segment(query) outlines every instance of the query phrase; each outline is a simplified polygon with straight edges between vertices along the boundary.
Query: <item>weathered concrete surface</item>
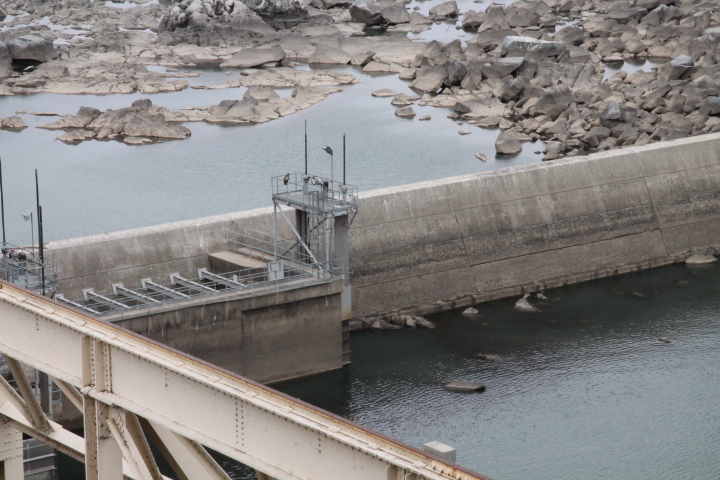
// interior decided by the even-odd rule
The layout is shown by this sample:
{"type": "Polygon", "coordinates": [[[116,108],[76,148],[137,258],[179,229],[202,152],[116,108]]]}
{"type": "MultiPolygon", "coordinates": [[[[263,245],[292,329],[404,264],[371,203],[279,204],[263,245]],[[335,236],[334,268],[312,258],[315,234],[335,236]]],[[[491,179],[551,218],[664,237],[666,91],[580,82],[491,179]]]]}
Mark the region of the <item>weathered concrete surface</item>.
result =
{"type": "MultiPolygon", "coordinates": [[[[350,233],[354,316],[361,316],[404,308],[422,314],[472,305],[479,302],[667,264],[685,259],[693,250],[720,251],[720,133],[543,163],[365,192],[361,195],[360,210],[350,233]]],[[[223,229],[245,227],[270,231],[271,209],[263,209],[54,243],[48,249],[60,265],[61,291],[78,297],[82,288],[124,282],[130,288],[144,276],[166,275],[174,271],[191,272],[207,263],[207,254],[228,249],[223,229]]]]}
{"type": "Polygon", "coordinates": [[[262,383],[268,383],[320,373],[342,367],[342,327],[340,319],[340,298],[344,281],[338,280],[297,289],[254,296],[242,291],[171,303],[125,314],[109,315],[102,318],[130,330],[262,383]]]}

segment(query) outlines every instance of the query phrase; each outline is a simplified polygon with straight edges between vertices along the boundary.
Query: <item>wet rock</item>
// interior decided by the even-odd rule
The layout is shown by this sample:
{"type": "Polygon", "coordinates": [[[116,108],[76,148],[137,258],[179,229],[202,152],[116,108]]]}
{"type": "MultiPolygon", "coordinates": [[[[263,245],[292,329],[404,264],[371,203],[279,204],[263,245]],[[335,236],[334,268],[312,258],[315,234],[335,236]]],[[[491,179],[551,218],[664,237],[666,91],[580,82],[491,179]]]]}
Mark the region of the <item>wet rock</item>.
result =
{"type": "Polygon", "coordinates": [[[710,254],[703,252],[695,252],[689,257],[685,260],[685,264],[690,265],[700,265],[712,263],[717,261],[716,257],[710,254]]]}
{"type": "Polygon", "coordinates": [[[14,131],[18,132],[28,127],[27,126],[20,116],[11,116],[4,118],[0,118],[0,130],[5,130],[14,131]]]}
{"type": "Polygon", "coordinates": [[[536,39],[530,37],[506,36],[502,43],[502,54],[508,57],[523,57],[527,58],[540,59],[552,56],[557,56],[565,52],[566,48],[565,44],[561,42],[556,42],[536,39]]]}
{"type": "Polygon", "coordinates": [[[431,120],[431,116],[423,116],[418,119],[420,121],[429,121],[431,120]]]}
{"type": "Polygon", "coordinates": [[[480,153],[476,153],[475,156],[477,159],[483,162],[487,162],[487,156],[484,154],[480,153]]]}
{"type": "Polygon", "coordinates": [[[263,66],[279,65],[285,58],[286,54],[282,47],[276,45],[270,48],[247,48],[242,50],[234,55],[229,59],[219,65],[223,68],[249,68],[263,66]]]}
{"type": "Polygon", "coordinates": [[[80,107],[77,114],[74,116],[68,116],[47,124],[42,125],[37,127],[42,129],[55,130],[73,128],[84,128],[86,127],[101,114],[100,110],[89,107],[80,107]]]}
{"type": "Polygon", "coordinates": [[[497,138],[495,143],[495,147],[498,154],[513,155],[522,152],[522,146],[520,142],[519,137],[515,131],[507,130],[500,133],[497,138]]]}
{"type": "Polygon", "coordinates": [[[497,362],[502,361],[500,357],[496,355],[487,354],[483,353],[477,353],[474,357],[480,360],[493,362],[497,362]]]}
{"type": "Polygon", "coordinates": [[[355,0],[349,9],[349,12],[353,21],[364,24],[369,26],[382,24],[383,20],[381,6],[374,0],[355,0]]]}
{"type": "Polygon", "coordinates": [[[537,308],[531,305],[527,299],[530,295],[527,292],[522,298],[517,301],[514,308],[520,311],[529,312],[540,312],[537,308]]]}
{"type": "Polygon", "coordinates": [[[339,64],[341,65],[350,63],[352,58],[350,54],[344,51],[329,45],[320,45],[310,57],[307,63],[314,64],[339,64]]]}
{"type": "Polygon", "coordinates": [[[667,337],[658,337],[657,341],[664,343],[674,343],[674,340],[671,339],[667,337]]]}
{"type": "Polygon", "coordinates": [[[416,116],[416,112],[414,110],[411,106],[406,106],[408,107],[403,107],[396,109],[395,114],[397,116],[403,118],[412,118],[416,116]]]}
{"type": "Polygon", "coordinates": [[[386,321],[381,319],[376,319],[370,326],[370,328],[378,330],[384,330],[395,329],[402,328],[399,326],[393,325],[386,321]]]}
{"type": "Polygon", "coordinates": [[[462,313],[468,315],[476,315],[479,313],[478,310],[472,307],[468,307],[470,308],[466,308],[462,313]]]}
{"type": "Polygon", "coordinates": [[[458,134],[463,135],[467,135],[471,134],[471,132],[467,130],[462,130],[458,131],[458,134]]]}
{"type": "Polygon", "coordinates": [[[429,9],[429,13],[430,17],[443,17],[454,18],[458,16],[459,12],[457,4],[455,0],[451,0],[440,4],[436,5],[429,9]]]}
{"type": "Polygon", "coordinates": [[[95,132],[91,130],[86,130],[81,129],[77,130],[74,130],[63,135],[56,139],[68,144],[72,144],[72,145],[81,143],[83,141],[91,139],[95,137],[95,132]]]}
{"type": "Polygon", "coordinates": [[[643,293],[639,291],[635,290],[631,290],[629,293],[633,296],[637,298],[646,298],[646,295],[643,293]]]}
{"type": "Polygon", "coordinates": [[[12,38],[6,42],[10,57],[14,60],[32,60],[42,62],[46,62],[55,58],[56,54],[52,41],[43,38],[35,35],[26,35],[12,38]]]}
{"type": "Polygon", "coordinates": [[[477,392],[482,392],[485,390],[485,386],[479,383],[463,381],[455,381],[445,384],[444,389],[450,392],[466,393],[477,392]]]}

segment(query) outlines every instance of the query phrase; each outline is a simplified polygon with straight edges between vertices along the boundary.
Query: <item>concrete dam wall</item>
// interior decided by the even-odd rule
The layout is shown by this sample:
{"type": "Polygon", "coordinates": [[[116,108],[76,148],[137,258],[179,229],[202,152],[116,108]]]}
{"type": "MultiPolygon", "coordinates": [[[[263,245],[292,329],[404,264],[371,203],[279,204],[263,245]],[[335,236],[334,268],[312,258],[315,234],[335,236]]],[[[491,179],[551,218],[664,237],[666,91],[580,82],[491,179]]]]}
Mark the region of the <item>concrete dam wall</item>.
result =
{"type": "MultiPolygon", "coordinates": [[[[350,232],[354,317],[398,309],[429,313],[537,290],[673,263],[696,249],[720,250],[720,135],[714,134],[556,161],[377,190],[361,194],[360,210],[350,232]]],[[[271,232],[272,208],[255,210],[51,243],[48,250],[60,267],[61,292],[70,298],[80,296],[82,288],[110,289],[111,283],[123,282],[130,288],[147,276],[166,283],[169,272],[190,273],[207,265],[207,254],[229,249],[224,229],[240,231],[245,227],[271,232]]]]}

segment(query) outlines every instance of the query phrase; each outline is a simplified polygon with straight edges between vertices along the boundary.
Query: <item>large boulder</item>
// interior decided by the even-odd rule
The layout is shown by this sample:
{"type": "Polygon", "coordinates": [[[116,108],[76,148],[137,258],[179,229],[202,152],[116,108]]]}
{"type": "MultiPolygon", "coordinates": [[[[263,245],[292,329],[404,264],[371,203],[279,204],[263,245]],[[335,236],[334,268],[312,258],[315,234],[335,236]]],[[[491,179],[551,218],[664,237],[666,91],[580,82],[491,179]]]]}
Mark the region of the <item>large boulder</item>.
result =
{"type": "Polygon", "coordinates": [[[388,6],[384,6],[381,8],[382,18],[384,19],[384,23],[391,24],[401,24],[410,22],[410,15],[408,11],[403,4],[399,3],[395,3],[388,6]]]}
{"type": "Polygon", "coordinates": [[[0,130],[20,131],[27,128],[27,124],[23,121],[21,117],[17,116],[12,116],[5,118],[0,118],[0,130]]]}
{"type": "Polygon", "coordinates": [[[416,78],[410,85],[411,88],[423,92],[428,92],[433,93],[438,91],[445,83],[448,77],[447,71],[443,65],[435,65],[437,66],[428,67],[420,69],[416,74],[416,78]]]}
{"type": "Polygon", "coordinates": [[[447,86],[457,86],[461,84],[467,73],[466,67],[457,59],[453,59],[446,62],[443,65],[447,73],[447,78],[446,82],[445,82],[447,86]]]}
{"type": "Polygon", "coordinates": [[[30,60],[44,62],[54,59],[56,55],[52,41],[43,38],[35,35],[23,35],[6,41],[10,56],[14,60],[30,60]]]}
{"type": "Polygon", "coordinates": [[[0,41],[0,78],[4,78],[9,77],[12,73],[12,59],[10,55],[8,46],[4,42],[0,41]]]}
{"type": "Polygon", "coordinates": [[[540,59],[550,56],[557,56],[563,53],[566,49],[566,45],[562,42],[558,42],[541,40],[529,37],[511,36],[506,36],[502,43],[502,54],[508,57],[522,57],[540,59]]]}
{"type": "Polygon", "coordinates": [[[285,51],[280,46],[276,45],[270,48],[250,48],[244,49],[234,55],[220,65],[223,68],[250,68],[259,66],[274,65],[280,64],[286,57],[285,51]]]}
{"type": "Polygon", "coordinates": [[[660,80],[667,81],[679,80],[682,77],[687,76],[694,71],[694,62],[691,56],[685,55],[679,55],[665,65],[660,75],[660,80]]]}
{"type": "Polygon", "coordinates": [[[353,22],[362,23],[366,25],[377,25],[383,22],[382,10],[378,3],[374,0],[355,0],[348,10],[350,14],[353,22]]]}
{"type": "Polygon", "coordinates": [[[535,115],[547,115],[554,119],[564,110],[572,104],[574,100],[572,92],[565,84],[546,88],[543,94],[538,100],[535,106],[535,115]]]}
{"type": "Polygon", "coordinates": [[[349,53],[334,47],[327,45],[320,45],[310,57],[307,63],[316,64],[347,64],[351,62],[352,57],[349,53]]]}
{"type": "Polygon", "coordinates": [[[507,130],[500,133],[497,138],[495,143],[495,147],[498,154],[511,155],[519,153],[523,150],[517,133],[511,130],[507,130]]]}
{"type": "MultiPolygon", "coordinates": [[[[249,7],[252,10],[262,15],[267,16],[282,14],[295,14],[302,13],[307,11],[305,4],[302,0],[243,0],[243,3],[249,7]]],[[[216,4],[226,4],[231,2],[216,2],[216,4]]],[[[231,3],[242,3],[238,1],[234,1],[231,3]]]]}
{"type": "Polygon", "coordinates": [[[429,11],[429,17],[457,17],[459,14],[458,6],[455,0],[451,0],[441,4],[433,6],[429,11]]]}

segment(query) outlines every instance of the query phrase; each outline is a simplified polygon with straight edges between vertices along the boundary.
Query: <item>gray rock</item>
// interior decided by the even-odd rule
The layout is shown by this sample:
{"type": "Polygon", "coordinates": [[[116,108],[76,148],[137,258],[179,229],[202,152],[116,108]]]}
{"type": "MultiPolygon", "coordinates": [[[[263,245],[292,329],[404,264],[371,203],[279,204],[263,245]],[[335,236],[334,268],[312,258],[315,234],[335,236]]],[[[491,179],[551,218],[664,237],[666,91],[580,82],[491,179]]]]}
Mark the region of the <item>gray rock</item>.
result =
{"type": "Polygon", "coordinates": [[[462,18],[461,25],[463,29],[475,29],[483,24],[487,17],[484,13],[473,10],[469,10],[462,18]]]}
{"type": "Polygon", "coordinates": [[[674,343],[674,340],[671,339],[667,337],[658,337],[657,341],[664,343],[674,343]]]}
{"type": "Polygon", "coordinates": [[[455,86],[460,85],[462,81],[465,77],[467,73],[467,71],[463,63],[456,59],[445,62],[443,66],[447,73],[447,78],[445,82],[446,86],[455,86]]]}
{"type": "Polygon", "coordinates": [[[705,101],[707,106],[709,109],[709,113],[713,115],[718,114],[720,114],[720,97],[716,96],[711,96],[713,97],[707,97],[705,101]]]}
{"type": "Polygon", "coordinates": [[[410,15],[404,5],[399,3],[395,3],[388,6],[381,7],[382,18],[384,19],[384,23],[391,24],[402,24],[410,22],[410,15]]]}
{"type": "Polygon", "coordinates": [[[542,96],[538,100],[535,106],[535,111],[536,115],[546,115],[551,114],[552,110],[565,109],[572,104],[574,100],[572,92],[565,84],[546,88],[542,96]]]}
{"type": "Polygon", "coordinates": [[[557,56],[565,52],[566,48],[565,43],[551,41],[541,40],[529,37],[512,36],[508,36],[503,39],[501,53],[508,57],[522,57],[540,59],[550,56],[557,56]]]}
{"type": "Polygon", "coordinates": [[[671,81],[679,79],[684,76],[685,76],[691,72],[694,65],[694,63],[691,57],[687,55],[679,55],[669,62],[664,66],[660,75],[660,79],[664,81],[671,81]]]}
{"type": "Polygon", "coordinates": [[[53,45],[52,41],[43,38],[35,35],[26,35],[13,38],[6,42],[10,56],[14,60],[31,60],[43,62],[49,61],[55,58],[56,54],[53,45]]]}
{"type": "Polygon", "coordinates": [[[349,53],[329,45],[319,45],[308,60],[308,63],[313,64],[336,64],[345,65],[350,63],[352,57],[349,53]]]}
{"type": "Polygon", "coordinates": [[[608,120],[616,121],[620,121],[624,118],[622,110],[620,106],[617,102],[609,102],[605,110],[601,113],[600,117],[602,121],[610,121],[608,120]]]}
{"type": "Polygon", "coordinates": [[[375,97],[385,98],[388,97],[393,97],[397,94],[394,90],[386,88],[378,90],[372,92],[371,95],[375,97]]]}
{"type": "Polygon", "coordinates": [[[286,55],[285,51],[280,46],[276,45],[270,48],[247,48],[242,50],[234,55],[229,59],[219,65],[223,68],[251,68],[266,65],[279,64],[285,59],[286,55]]]}
{"type": "Polygon", "coordinates": [[[39,126],[38,128],[53,130],[72,128],[85,128],[101,114],[100,110],[89,107],[80,107],[77,114],[74,116],[65,117],[51,123],[39,126]]]}
{"type": "Polygon", "coordinates": [[[531,305],[528,300],[529,295],[527,292],[522,298],[517,301],[514,308],[521,311],[528,312],[540,312],[537,308],[531,305]]]}
{"type": "Polygon", "coordinates": [[[568,26],[560,30],[554,34],[553,39],[555,41],[562,42],[568,44],[573,44],[578,45],[583,42],[585,34],[584,30],[580,28],[572,26],[568,26]]]}
{"type": "Polygon", "coordinates": [[[503,102],[508,102],[518,97],[523,90],[525,86],[525,80],[521,78],[515,78],[504,84],[500,97],[503,102]]]}
{"type": "Polygon", "coordinates": [[[712,263],[717,261],[716,257],[710,254],[703,252],[695,252],[689,257],[685,260],[685,264],[690,265],[700,265],[712,263]]]}
{"type": "Polygon", "coordinates": [[[444,84],[448,76],[446,69],[443,65],[435,65],[437,66],[422,68],[416,74],[416,78],[410,85],[411,88],[423,92],[437,92],[444,84]]]}
{"type": "Polygon", "coordinates": [[[511,57],[507,58],[502,58],[497,60],[493,65],[494,68],[497,73],[498,78],[503,78],[508,75],[509,75],[517,70],[525,63],[525,59],[522,57],[511,57]]]}
{"type": "Polygon", "coordinates": [[[468,307],[470,308],[466,308],[462,313],[468,315],[476,315],[479,313],[478,310],[472,307],[468,307]]]}
{"type": "Polygon", "coordinates": [[[355,0],[349,9],[349,12],[353,21],[367,25],[377,25],[383,23],[382,11],[380,5],[374,0],[355,0]]]}
{"type": "MultiPolygon", "coordinates": [[[[268,16],[283,14],[298,14],[307,12],[307,8],[302,0],[243,0],[243,3],[251,9],[261,15],[268,16]]],[[[219,4],[223,6],[228,4],[230,2],[216,2],[215,5],[217,10],[219,4]]],[[[232,4],[241,3],[236,1],[232,4]]]]}
{"type": "Polygon", "coordinates": [[[468,100],[457,102],[453,108],[456,112],[470,116],[481,118],[482,117],[502,117],[504,114],[506,106],[497,98],[491,98],[476,100],[468,100]]]}
{"type": "Polygon", "coordinates": [[[412,118],[416,116],[416,112],[414,110],[411,106],[406,106],[408,107],[403,107],[396,109],[395,114],[397,116],[403,118],[412,118]]]}
{"type": "Polygon", "coordinates": [[[0,4],[0,21],[2,21],[6,18],[7,14],[3,7],[0,4]]]}
{"type": "Polygon", "coordinates": [[[430,17],[457,17],[459,14],[458,6],[455,0],[451,0],[441,4],[433,6],[429,11],[430,17]]]}
{"type": "Polygon", "coordinates": [[[520,153],[522,150],[522,146],[519,140],[517,133],[510,130],[507,130],[500,133],[496,139],[495,146],[497,153],[501,154],[510,155],[520,153]]]}
{"type": "Polygon", "coordinates": [[[450,392],[468,393],[475,392],[482,392],[485,390],[485,386],[479,383],[463,381],[453,381],[444,385],[444,389],[450,392]]]}
{"type": "Polygon", "coordinates": [[[12,116],[4,118],[0,118],[0,130],[20,131],[27,128],[27,124],[23,121],[21,117],[17,116],[12,116]]]}
{"type": "Polygon", "coordinates": [[[10,55],[8,46],[4,42],[0,41],[0,79],[8,77],[12,74],[12,59],[10,55]]]}
{"type": "Polygon", "coordinates": [[[367,65],[371,61],[375,54],[375,52],[369,52],[361,53],[356,54],[351,57],[351,64],[357,66],[363,66],[367,65]]]}

